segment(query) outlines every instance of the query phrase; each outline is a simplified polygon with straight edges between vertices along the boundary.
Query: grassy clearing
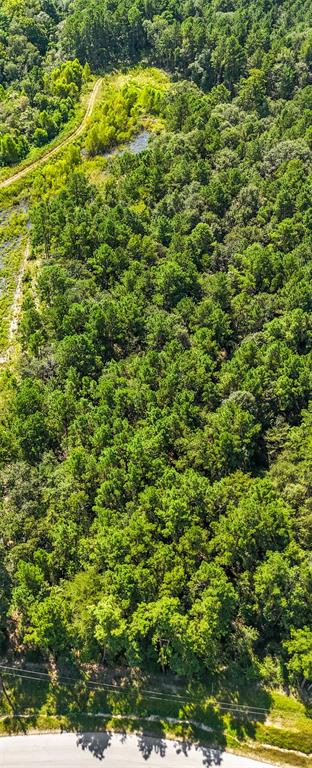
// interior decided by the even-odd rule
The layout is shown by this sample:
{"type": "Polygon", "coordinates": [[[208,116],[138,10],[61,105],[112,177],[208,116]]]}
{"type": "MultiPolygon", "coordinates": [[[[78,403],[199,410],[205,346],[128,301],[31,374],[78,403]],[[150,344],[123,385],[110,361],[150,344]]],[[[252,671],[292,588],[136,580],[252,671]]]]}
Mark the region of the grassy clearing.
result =
{"type": "MultiPolygon", "coordinates": [[[[125,85],[135,85],[142,90],[148,87],[155,88],[164,93],[169,86],[169,79],[165,73],[155,68],[146,68],[138,66],[130,69],[126,73],[108,74],[103,78],[98,106],[96,106],[88,122],[89,127],[93,125],[95,120],[98,120],[101,115],[103,103],[109,94],[117,95],[125,85]]],[[[41,147],[33,147],[24,160],[18,164],[0,169],[0,183],[15,174],[31,165],[42,158],[66,139],[78,128],[84,117],[90,96],[97,79],[93,76],[84,87],[82,93],[80,101],[76,105],[75,114],[64,126],[62,130],[48,143],[41,147]]],[[[142,121],[135,126],[132,133],[144,126],[151,130],[161,130],[164,122],[148,114],[142,114],[142,121]]],[[[25,186],[24,182],[25,176],[21,180],[22,186],[25,186]]],[[[0,205],[2,195],[0,191],[0,205]]],[[[47,157],[47,164],[50,158],[47,157]]],[[[77,142],[81,144],[81,139],[77,142]]]]}
{"type": "Polygon", "coordinates": [[[85,136],[81,138],[79,143],[83,148],[91,131],[101,122],[105,130],[110,131],[112,116],[109,109],[111,103],[114,108],[114,120],[116,116],[116,97],[120,96],[126,87],[138,90],[138,103],[135,108],[127,118],[127,123],[125,127],[123,118],[119,131],[117,119],[117,128],[111,145],[107,147],[103,154],[94,156],[86,156],[83,162],[83,169],[92,183],[99,187],[103,186],[109,177],[109,170],[107,154],[110,158],[110,151],[118,145],[119,150],[126,149],[129,141],[137,134],[144,130],[149,131],[152,135],[162,132],[165,128],[164,120],[157,115],[148,113],[147,104],[144,105],[144,95],[148,88],[155,89],[163,95],[170,85],[170,81],[165,73],[154,68],[135,67],[126,72],[108,76],[103,79],[100,97],[88,125],[88,129],[85,136]]]}
{"type": "Polygon", "coordinates": [[[85,160],[84,165],[84,170],[90,181],[93,185],[100,187],[104,184],[107,178],[107,172],[106,168],[107,164],[105,158],[101,157],[97,157],[85,160]]]}

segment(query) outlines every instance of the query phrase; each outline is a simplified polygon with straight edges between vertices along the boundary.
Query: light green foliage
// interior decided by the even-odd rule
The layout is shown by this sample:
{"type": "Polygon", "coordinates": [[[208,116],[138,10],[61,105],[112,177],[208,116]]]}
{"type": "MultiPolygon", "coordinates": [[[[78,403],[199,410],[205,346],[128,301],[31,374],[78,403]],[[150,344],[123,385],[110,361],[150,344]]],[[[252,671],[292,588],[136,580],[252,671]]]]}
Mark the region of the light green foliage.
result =
{"type": "Polygon", "coordinates": [[[291,639],[287,642],[286,646],[290,659],[288,663],[288,670],[294,682],[299,683],[310,681],[312,677],[312,632],[308,625],[300,629],[296,630],[292,629],[291,634],[291,639]]]}
{"type": "Polygon", "coordinates": [[[94,636],[103,649],[103,660],[109,661],[110,658],[114,659],[117,655],[125,649],[127,632],[126,622],[122,615],[122,611],[114,599],[108,596],[99,601],[94,609],[95,625],[94,636]]]}
{"type": "Polygon", "coordinates": [[[101,97],[92,115],[91,123],[85,141],[85,148],[88,155],[92,157],[98,154],[103,154],[116,144],[122,144],[131,138],[133,133],[148,125],[149,121],[154,121],[153,128],[161,110],[164,94],[168,87],[168,81],[165,75],[159,71],[151,69],[136,69],[131,76],[118,75],[109,79],[104,80],[101,97]]]}

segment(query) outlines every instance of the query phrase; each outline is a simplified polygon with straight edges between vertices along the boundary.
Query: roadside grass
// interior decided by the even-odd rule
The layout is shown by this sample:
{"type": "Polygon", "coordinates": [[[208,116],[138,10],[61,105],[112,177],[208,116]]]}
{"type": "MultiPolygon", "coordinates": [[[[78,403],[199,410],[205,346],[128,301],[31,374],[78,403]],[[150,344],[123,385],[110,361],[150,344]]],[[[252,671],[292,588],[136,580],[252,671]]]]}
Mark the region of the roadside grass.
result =
{"type": "Polygon", "coordinates": [[[303,731],[298,728],[291,730],[283,727],[281,728],[259,724],[257,724],[255,734],[256,740],[260,743],[270,744],[281,749],[293,750],[297,750],[308,755],[312,753],[312,731],[303,731]]]}
{"type": "Polygon", "coordinates": [[[290,750],[297,750],[308,754],[312,753],[312,719],[308,716],[304,705],[299,701],[293,697],[288,697],[281,693],[277,692],[272,692],[272,706],[265,723],[257,723],[255,737],[258,742],[271,744],[276,747],[283,748],[290,750]]]}
{"type": "Polygon", "coordinates": [[[312,760],[310,756],[302,755],[301,754],[288,752],[284,753],[280,750],[268,745],[263,745],[258,743],[250,742],[244,744],[233,739],[234,740],[228,740],[227,747],[233,753],[253,759],[270,763],[274,765],[281,766],[281,768],[312,768],[312,760]]]}
{"type": "Polygon", "coordinates": [[[170,698],[169,692],[161,689],[157,696],[147,693],[140,683],[120,690],[91,689],[85,679],[65,685],[56,681],[39,681],[5,677],[5,684],[14,712],[4,695],[0,701],[3,716],[0,722],[0,735],[6,735],[30,730],[45,731],[63,730],[88,731],[106,729],[132,731],[143,731],[147,734],[180,739],[222,748],[284,766],[312,767],[312,721],[305,711],[304,705],[295,699],[279,692],[254,692],[254,704],[258,700],[270,702],[266,711],[258,719],[248,714],[243,715],[221,710],[215,698],[201,687],[197,698],[184,689],[184,701],[181,687],[178,694],[181,699],[170,698]]]}
{"type": "Polygon", "coordinates": [[[67,715],[42,715],[29,717],[25,720],[8,716],[0,721],[0,736],[7,736],[17,734],[33,732],[68,732],[83,733],[111,731],[125,735],[128,733],[141,734],[159,739],[173,739],[189,745],[196,744],[212,748],[230,751],[236,754],[272,763],[285,768],[312,768],[312,758],[308,755],[281,751],[270,745],[265,745],[249,741],[245,743],[232,736],[225,735],[220,738],[220,734],[214,733],[210,734],[200,728],[191,725],[169,722],[164,718],[152,721],[142,717],[132,718],[126,716],[122,717],[104,716],[97,717],[93,714],[73,714],[67,715]]]}

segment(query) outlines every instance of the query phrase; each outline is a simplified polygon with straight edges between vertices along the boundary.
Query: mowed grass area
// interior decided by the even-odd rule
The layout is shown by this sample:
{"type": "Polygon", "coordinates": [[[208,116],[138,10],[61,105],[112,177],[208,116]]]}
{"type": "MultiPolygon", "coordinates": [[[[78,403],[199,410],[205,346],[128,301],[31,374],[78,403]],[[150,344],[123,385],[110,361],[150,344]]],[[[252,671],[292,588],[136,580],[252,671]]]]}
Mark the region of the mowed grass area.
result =
{"type": "MultiPolygon", "coordinates": [[[[196,692],[180,688],[175,692],[160,682],[156,691],[144,682],[144,689],[139,682],[116,689],[112,687],[106,690],[93,688],[86,678],[66,683],[59,682],[57,677],[53,680],[31,680],[5,676],[5,686],[7,697],[2,694],[0,729],[2,735],[32,730],[72,730],[76,731],[110,729],[115,730],[144,732],[161,738],[171,737],[232,750],[241,754],[246,754],[282,765],[312,768],[312,721],[303,704],[293,697],[278,692],[254,691],[254,706],[258,706],[266,700],[266,707],[256,716],[246,709],[245,715],[221,708],[217,700],[202,687],[196,692]]],[[[250,706],[250,689],[247,705],[250,706]]]]}
{"type": "MultiPolygon", "coordinates": [[[[308,714],[304,705],[293,697],[288,697],[280,693],[272,693],[272,709],[269,713],[267,719],[264,723],[257,723],[256,730],[256,741],[263,743],[268,743],[276,747],[291,750],[298,750],[308,755],[312,754],[312,719],[308,714]]],[[[311,761],[306,764],[312,764],[311,761]]]]}

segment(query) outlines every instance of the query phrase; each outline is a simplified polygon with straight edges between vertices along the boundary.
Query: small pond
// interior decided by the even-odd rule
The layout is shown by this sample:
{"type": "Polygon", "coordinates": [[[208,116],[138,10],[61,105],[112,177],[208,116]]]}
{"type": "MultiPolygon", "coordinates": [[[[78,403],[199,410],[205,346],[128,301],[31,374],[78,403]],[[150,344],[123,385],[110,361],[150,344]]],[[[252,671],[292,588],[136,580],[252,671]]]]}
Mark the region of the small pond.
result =
{"type": "Polygon", "coordinates": [[[121,147],[117,147],[108,152],[106,152],[102,155],[107,159],[109,159],[115,156],[120,156],[128,152],[135,154],[138,154],[147,149],[149,139],[152,135],[150,131],[144,130],[125,145],[121,147]]]}
{"type": "Polygon", "coordinates": [[[129,151],[135,154],[138,154],[146,149],[147,149],[149,139],[151,135],[150,131],[146,130],[134,137],[134,139],[126,146],[125,151],[129,151]]]}

